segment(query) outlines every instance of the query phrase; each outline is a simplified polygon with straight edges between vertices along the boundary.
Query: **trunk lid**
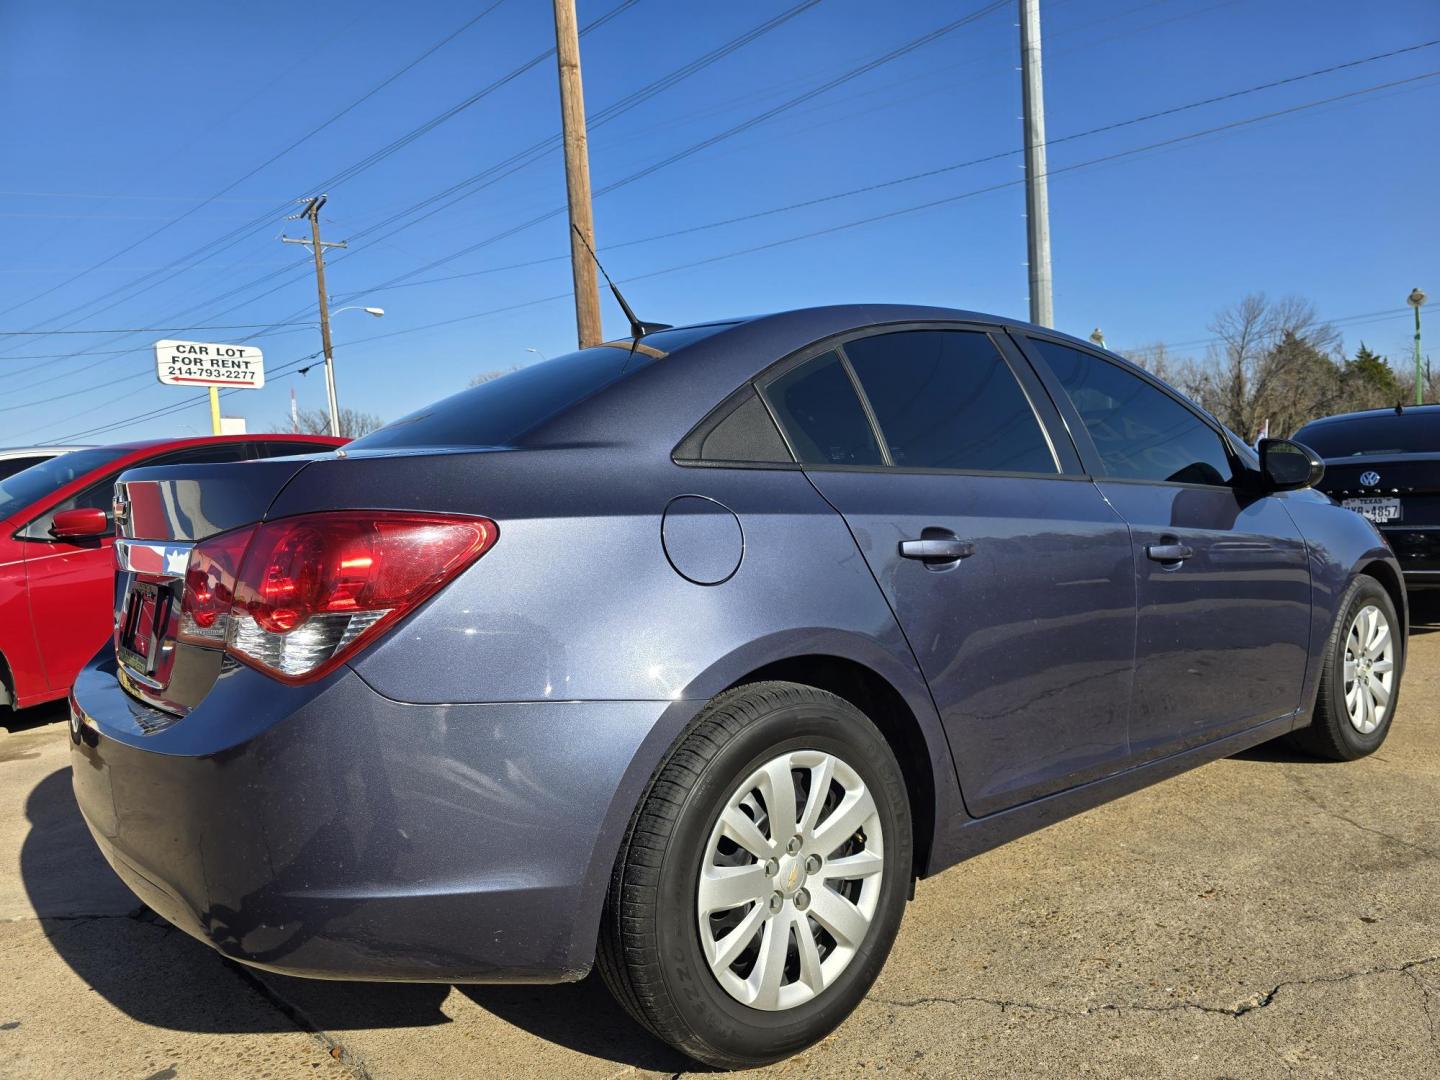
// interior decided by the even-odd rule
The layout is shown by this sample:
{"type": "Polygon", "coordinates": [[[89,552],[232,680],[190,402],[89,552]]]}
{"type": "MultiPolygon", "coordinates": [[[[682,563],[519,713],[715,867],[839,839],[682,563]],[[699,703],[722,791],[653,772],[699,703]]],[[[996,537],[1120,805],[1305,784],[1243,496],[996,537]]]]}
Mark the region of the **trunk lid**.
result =
{"type": "Polygon", "coordinates": [[[1363,513],[1383,529],[1396,531],[1433,529],[1440,525],[1440,453],[1354,455],[1326,460],[1326,472],[1317,488],[1343,504],[1363,513]]]}
{"type": "Polygon", "coordinates": [[[1352,496],[1429,495],[1440,493],[1440,453],[1412,453],[1408,454],[1368,454],[1326,459],[1326,472],[1319,485],[1321,490],[1335,498],[1352,496]]]}

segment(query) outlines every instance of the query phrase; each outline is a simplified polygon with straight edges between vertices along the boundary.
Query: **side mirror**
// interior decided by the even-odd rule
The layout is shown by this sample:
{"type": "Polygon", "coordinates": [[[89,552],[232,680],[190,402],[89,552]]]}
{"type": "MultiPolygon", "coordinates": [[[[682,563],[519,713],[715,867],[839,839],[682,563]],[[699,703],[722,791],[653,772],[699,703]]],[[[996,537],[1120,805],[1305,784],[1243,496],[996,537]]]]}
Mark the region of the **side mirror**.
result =
{"type": "Polygon", "coordinates": [[[1325,471],[1324,463],[1314,451],[1300,443],[1284,439],[1262,439],[1259,444],[1260,470],[1264,489],[1273,492],[1296,490],[1314,486],[1321,480],[1325,471]]]}
{"type": "Polygon", "coordinates": [[[49,532],[55,539],[73,539],[94,538],[107,535],[110,531],[110,522],[104,511],[98,508],[75,508],[57,512],[53,517],[49,532]]]}

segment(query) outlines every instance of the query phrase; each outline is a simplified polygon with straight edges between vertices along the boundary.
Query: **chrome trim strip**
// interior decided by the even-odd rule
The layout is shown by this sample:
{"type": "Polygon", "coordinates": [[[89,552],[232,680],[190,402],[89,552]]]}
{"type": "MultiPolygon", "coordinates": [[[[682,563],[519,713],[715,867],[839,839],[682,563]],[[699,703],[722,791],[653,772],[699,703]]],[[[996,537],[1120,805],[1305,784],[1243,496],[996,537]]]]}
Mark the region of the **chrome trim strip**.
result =
{"type": "Polygon", "coordinates": [[[114,546],[117,569],[123,572],[132,572],[172,580],[183,580],[194,544],[174,541],[141,541],[125,538],[116,538],[114,546]]]}

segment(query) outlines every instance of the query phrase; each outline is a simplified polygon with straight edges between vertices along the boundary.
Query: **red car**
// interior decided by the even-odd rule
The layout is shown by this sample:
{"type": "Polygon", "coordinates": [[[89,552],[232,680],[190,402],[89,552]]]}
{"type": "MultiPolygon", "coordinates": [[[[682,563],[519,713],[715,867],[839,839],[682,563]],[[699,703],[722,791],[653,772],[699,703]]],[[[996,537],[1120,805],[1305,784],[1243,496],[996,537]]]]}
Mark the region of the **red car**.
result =
{"type": "Polygon", "coordinates": [[[77,672],[111,636],[113,615],[113,483],[121,471],[137,466],[229,462],[332,450],[347,440],[312,435],[244,435],[146,441],[77,450],[40,463],[0,481],[0,706],[27,707],[66,695],[77,672]]]}

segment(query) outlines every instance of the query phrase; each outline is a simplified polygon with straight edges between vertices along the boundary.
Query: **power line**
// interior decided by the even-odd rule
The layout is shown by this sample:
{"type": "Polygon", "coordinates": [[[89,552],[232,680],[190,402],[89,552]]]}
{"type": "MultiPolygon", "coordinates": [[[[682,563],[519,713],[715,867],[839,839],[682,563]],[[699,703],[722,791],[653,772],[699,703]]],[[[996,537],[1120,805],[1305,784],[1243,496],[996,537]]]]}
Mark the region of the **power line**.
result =
{"type": "MultiPolygon", "coordinates": [[[[212,249],[214,254],[229,248],[285,214],[292,207],[288,203],[276,208],[187,253],[176,260],[133,281],[112,289],[43,322],[51,322],[82,310],[94,304],[143,284],[168,270],[169,274],[96,311],[92,315],[108,310],[172,279],[185,269],[189,269],[188,261],[212,249]]],[[[322,182],[311,186],[313,190],[332,189],[394,153],[427,132],[471,106],[520,75],[529,70],[553,54],[553,48],[543,52],[494,82],[379,150],[354,163],[322,182]]],[[[582,28],[579,33],[583,36],[602,26],[636,4],[640,0],[622,0],[617,5],[582,28]]],[[[248,284],[252,285],[292,271],[294,267],[286,267],[272,272],[248,284]]],[[[497,0],[497,4],[481,14],[486,14],[504,0],[497,0]]],[[[211,301],[187,309],[187,313],[211,301]]],[[[120,251],[110,258],[120,257],[120,251]]],[[[232,295],[236,290],[232,290],[224,296],[232,295]]],[[[97,269],[102,263],[90,268],[97,269]]]]}
{"type": "MultiPolygon", "coordinates": [[[[596,190],[593,194],[598,197],[640,180],[802,104],[824,93],[904,56],[936,40],[1005,6],[1008,0],[994,0],[982,8],[921,35],[882,55],[851,68],[819,86],[789,99],[663,159],[596,190]]],[[[450,254],[408,271],[372,288],[384,288],[515,235],[565,212],[563,205],[536,216],[450,254]]],[[[345,294],[347,299],[356,294],[345,294]]]]}
{"type": "MultiPolygon", "coordinates": [[[[386,146],[355,163],[352,163],[342,170],[325,180],[313,185],[311,190],[330,190],[347,180],[353,179],[353,177],[387,157],[404,147],[408,145],[427,132],[432,130],[461,112],[470,107],[493,92],[497,89],[511,81],[518,76],[534,67],[548,56],[553,55],[554,49],[548,49],[535,58],[529,60],[518,68],[496,80],[489,85],[455,105],[454,105],[435,117],[409,132],[404,135],[386,146]]],[[[58,318],[64,318],[91,305],[114,296],[143,283],[149,281],[168,269],[172,268],[178,264],[182,264],[197,255],[201,255],[209,249],[216,248],[216,245],[224,245],[219,247],[215,253],[222,251],[226,251],[241,240],[261,229],[273,222],[278,217],[284,216],[291,207],[288,203],[282,205],[271,211],[239,226],[219,238],[206,243],[193,251],[189,252],[167,265],[159,271],[155,271],[150,274],[144,275],[127,284],[118,287],[105,292],[97,297],[60,314],[45,321],[54,321],[58,318]]],[[[622,0],[616,6],[581,29],[580,30],[583,36],[589,33],[623,13],[635,5],[640,0],[622,0]]],[[[175,271],[167,275],[138,290],[106,307],[92,313],[92,315],[97,314],[102,311],[107,311],[111,308],[117,307],[118,304],[132,300],[143,292],[169,281],[181,271],[175,271]]],[[[503,3],[503,0],[498,0],[478,16],[471,20],[450,36],[446,40],[450,39],[481,17],[491,12],[498,4],[503,3]]],[[[246,179],[246,177],[251,176],[261,168],[265,168],[264,164],[237,180],[224,189],[226,193],[232,187],[246,179]]],[[[420,61],[423,57],[415,60],[399,72],[387,79],[387,83],[392,81],[420,61]]],[[[360,101],[364,101],[363,97],[359,101],[353,102],[339,114],[334,115],[327,123],[335,120],[346,112],[360,104],[360,101]]],[[[292,269],[290,265],[284,268],[272,272],[268,275],[264,278],[270,278],[279,274],[286,274],[292,269]]],[[[441,45],[432,46],[424,55],[428,55],[434,50],[440,48],[446,42],[441,42],[441,45]]],[[[381,88],[384,84],[377,86],[367,96],[371,96],[381,88]]],[[[123,252],[118,252],[110,258],[118,258],[123,252]]],[[[203,307],[203,305],[195,305],[187,311],[193,311],[195,307],[203,307]]],[[[60,282],[60,288],[67,283],[65,282],[60,282]]],[[[292,144],[292,148],[299,143],[292,144]]],[[[289,152],[282,150],[282,154],[289,152]]],[[[124,251],[131,251],[128,248],[124,251]]],[[[194,207],[194,209],[199,209],[199,207],[194,207]]],[[[5,314],[1,310],[0,314],[5,314]]],[[[321,130],[318,127],[316,131],[321,130]]]]}
{"type": "Polygon", "coordinates": [[[324,130],[381,91],[499,7],[506,0],[495,0],[490,5],[349,104],[208,198],[91,267],[29,298],[0,311],[0,315],[4,315],[63,288],[140,246],[189,217],[218,197],[225,195],[240,185],[324,130]]]}
{"type": "MultiPolygon", "coordinates": [[[[307,322],[267,323],[158,326],[133,328],[79,329],[46,331],[20,330],[0,331],[0,337],[9,336],[48,336],[53,335],[119,334],[182,332],[218,330],[249,329],[272,326],[318,325],[313,321],[307,322]]],[[[16,357],[0,357],[0,359],[12,359],[16,357]]]]}
{"type": "MultiPolygon", "coordinates": [[[[603,246],[600,250],[605,251],[663,240],[788,212],[933,177],[1023,154],[1023,146],[813,198],[603,246]]],[[[1047,140],[1046,149],[1070,142],[1238,98],[1439,45],[1439,38],[1190,102],[1047,140]]],[[[558,261],[569,256],[559,255],[498,267],[391,285],[387,283],[356,290],[358,294],[376,292],[386,288],[410,287],[453,280],[558,261]]]]}
{"type": "MultiPolygon", "coordinates": [[[[1050,174],[1055,175],[1212,135],[1248,125],[1355,98],[1363,95],[1414,83],[1440,75],[1438,71],[1380,84],[1239,120],[1052,170],[1050,174]]],[[[832,226],[760,245],[756,245],[625,279],[631,281],[662,275],[832,233],[885,219],[919,211],[1018,184],[1018,179],[832,226]]],[[[354,344],[415,332],[565,298],[568,292],[499,308],[362,339],[354,344]]],[[[130,422],[132,418],[118,422],[115,427],[130,422]]],[[[1105,131],[1118,125],[1104,125],[1105,131]]]]}
{"type": "MultiPolygon", "coordinates": [[[[440,202],[425,214],[404,223],[365,244],[353,246],[352,255],[407,229],[534,163],[559,144],[559,136],[553,134],[474,175],[390,215],[353,235],[352,241],[360,239],[419,210],[440,202]]],[[[598,111],[588,126],[593,130],[736,51],[815,5],[820,0],[802,0],[796,4],[696,59],[598,111]]],[[[189,309],[186,313],[244,292],[289,270],[263,275],[189,309]]],[[[252,303],[292,283],[294,277],[225,310],[229,311],[252,303]]],[[[582,36],[619,11],[617,10],[582,29],[582,36]]],[[[529,63],[534,64],[553,54],[551,49],[529,63]]],[[[345,257],[337,257],[333,262],[338,263],[345,257]]]]}
{"type": "MultiPolygon", "coordinates": [[[[353,250],[351,255],[423,221],[532,164],[559,145],[562,137],[555,133],[465,179],[427,197],[356,233],[351,241],[361,239],[426,207],[433,206],[428,212],[353,250]]],[[[804,0],[685,65],[599,110],[590,117],[588,127],[593,131],[703,69],[708,67],[814,6],[820,0],[804,0]]],[[[547,219],[565,211],[562,207],[543,216],[547,219]]],[[[249,299],[246,304],[263,297],[266,293],[249,299]]],[[[241,286],[227,296],[243,290],[248,286],[241,286]]]]}

